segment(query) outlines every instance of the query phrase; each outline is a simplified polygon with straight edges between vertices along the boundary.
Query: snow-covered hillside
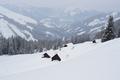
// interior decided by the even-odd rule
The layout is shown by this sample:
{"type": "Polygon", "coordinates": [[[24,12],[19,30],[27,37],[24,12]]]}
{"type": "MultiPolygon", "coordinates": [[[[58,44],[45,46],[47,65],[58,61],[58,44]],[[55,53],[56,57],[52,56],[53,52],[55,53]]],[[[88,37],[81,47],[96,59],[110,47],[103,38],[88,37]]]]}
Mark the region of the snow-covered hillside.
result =
{"type": "Polygon", "coordinates": [[[28,23],[37,24],[37,21],[34,20],[28,17],[18,14],[7,9],[1,6],[0,7],[0,14],[2,14],[2,15],[14,20],[17,22],[19,22],[21,24],[26,25],[28,23]]]}
{"type": "MultiPolygon", "coordinates": [[[[2,36],[6,38],[9,38],[13,36],[19,36],[29,41],[29,40],[33,40],[34,41],[40,39],[49,39],[47,38],[52,39],[61,38],[65,36],[68,33],[63,32],[65,31],[60,28],[59,29],[57,25],[54,21],[56,21],[54,20],[51,19],[50,21],[48,20],[45,19],[45,18],[39,21],[39,20],[32,18],[29,15],[25,16],[23,14],[19,13],[17,13],[17,11],[8,10],[10,9],[8,7],[8,9],[1,6],[0,7],[0,36],[2,36]],[[51,20],[52,20],[53,22],[51,22],[51,20]],[[7,32],[8,30],[9,34],[7,32]],[[49,32],[50,34],[47,33],[49,32]]],[[[35,15],[37,14],[33,14],[31,15],[35,15]]],[[[40,14],[39,16],[41,16],[40,14]]]]}
{"type": "MultiPolygon", "coordinates": [[[[29,41],[30,40],[46,39],[52,39],[52,40],[57,38],[61,39],[65,37],[70,39],[71,37],[72,36],[90,34],[90,36],[99,32],[105,28],[105,24],[107,24],[107,22],[109,15],[113,15],[115,19],[115,23],[120,20],[120,13],[118,12],[112,12],[108,13],[95,11],[82,11],[78,8],[72,9],[66,9],[60,10],[45,8],[27,7],[27,8],[23,6],[24,7],[19,7],[12,5],[11,4],[12,8],[8,5],[7,4],[7,8],[0,6],[0,36],[7,38],[14,36],[19,36],[29,41]],[[5,32],[7,32],[8,30],[9,34],[5,32]]],[[[118,27],[120,27],[117,23],[117,30],[119,30],[118,27]]]]}
{"type": "Polygon", "coordinates": [[[54,51],[52,50],[46,52],[51,56],[58,53],[62,60],[61,62],[53,61],[52,63],[51,59],[45,59],[41,58],[43,53],[35,54],[31,55],[27,55],[9,56],[1,56],[0,59],[0,80],[27,80],[25,79],[32,80],[119,80],[120,78],[120,62],[119,64],[120,58],[120,52],[119,48],[120,48],[119,42],[120,44],[120,39],[114,39],[116,40],[112,40],[105,43],[100,43],[99,41],[95,44],[94,44],[91,42],[87,42],[80,44],[72,45],[74,44],[68,44],[68,47],[64,48],[63,49],[54,51]]]}
{"type": "Polygon", "coordinates": [[[30,32],[30,31],[32,27],[30,25],[30,24],[35,25],[37,24],[37,21],[29,17],[24,16],[22,15],[9,10],[1,6],[0,7],[0,16],[1,14],[0,21],[0,36],[2,36],[6,38],[9,38],[13,36],[19,36],[27,40],[35,40],[30,32]],[[24,31],[26,31],[30,33],[28,34],[24,33],[24,31]],[[30,37],[25,36],[27,35],[30,37]],[[30,27],[28,27],[29,25],[30,27]]]}

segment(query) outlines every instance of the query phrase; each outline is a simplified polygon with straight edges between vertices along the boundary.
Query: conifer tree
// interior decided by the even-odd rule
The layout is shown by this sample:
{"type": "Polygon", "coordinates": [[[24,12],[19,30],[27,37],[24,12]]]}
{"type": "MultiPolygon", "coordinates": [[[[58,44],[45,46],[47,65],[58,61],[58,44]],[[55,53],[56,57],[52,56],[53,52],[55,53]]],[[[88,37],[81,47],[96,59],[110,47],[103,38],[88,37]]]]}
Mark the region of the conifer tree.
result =
{"type": "Polygon", "coordinates": [[[115,38],[115,35],[113,30],[114,26],[114,21],[113,16],[110,16],[108,22],[107,28],[106,28],[102,38],[102,42],[105,42],[111,40],[115,38]]]}

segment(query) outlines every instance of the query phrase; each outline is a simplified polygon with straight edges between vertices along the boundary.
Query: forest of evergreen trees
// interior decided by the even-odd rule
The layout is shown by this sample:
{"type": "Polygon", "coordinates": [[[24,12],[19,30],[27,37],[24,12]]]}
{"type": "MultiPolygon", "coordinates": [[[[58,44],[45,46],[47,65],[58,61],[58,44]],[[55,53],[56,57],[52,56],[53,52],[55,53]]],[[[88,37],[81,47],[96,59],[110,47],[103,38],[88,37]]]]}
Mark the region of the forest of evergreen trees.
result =
{"type": "Polygon", "coordinates": [[[0,55],[10,55],[25,54],[32,54],[36,52],[41,52],[43,51],[52,49],[55,50],[64,46],[65,44],[73,42],[71,43],[75,44],[80,43],[90,40],[88,35],[84,34],[86,35],[76,36],[75,36],[70,39],[64,39],[63,41],[63,39],[47,40],[30,41],[28,41],[20,37],[12,37],[7,39],[3,37],[0,37],[0,55]]]}
{"type": "Polygon", "coordinates": [[[32,41],[28,41],[20,37],[13,37],[6,39],[2,37],[0,37],[0,55],[10,55],[25,54],[32,54],[36,52],[42,52],[44,50],[55,49],[59,49],[57,48],[62,47],[63,43],[64,44],[60,39],[54,40],[44,40],[32,41]]]}

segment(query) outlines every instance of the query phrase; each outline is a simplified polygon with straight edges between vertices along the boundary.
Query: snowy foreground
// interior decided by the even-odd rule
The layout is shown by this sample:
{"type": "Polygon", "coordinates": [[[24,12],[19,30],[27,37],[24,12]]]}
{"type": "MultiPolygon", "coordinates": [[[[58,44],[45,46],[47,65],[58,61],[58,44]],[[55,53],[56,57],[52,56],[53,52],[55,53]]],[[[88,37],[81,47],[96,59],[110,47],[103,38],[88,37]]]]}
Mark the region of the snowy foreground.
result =
{"type": "Polygon", "coordinates": [[[52,50],[47,52],[48,54],[52,56],[57,53],[59,54],[62,59],[61,63],[56,61],[52,62],[51,59],[45,59],[41,58],[43,53],[36,54],[30,55],[26,55],[8,56],[1,56],[0,59],[0,80],[120,80],[120,39],[116,39],[105,43],[100,43],[94,44],[90,42],[74,45],[70,44],[69,45],[67,48],[63,48],[60,50],[52,51],[52,50]]]}

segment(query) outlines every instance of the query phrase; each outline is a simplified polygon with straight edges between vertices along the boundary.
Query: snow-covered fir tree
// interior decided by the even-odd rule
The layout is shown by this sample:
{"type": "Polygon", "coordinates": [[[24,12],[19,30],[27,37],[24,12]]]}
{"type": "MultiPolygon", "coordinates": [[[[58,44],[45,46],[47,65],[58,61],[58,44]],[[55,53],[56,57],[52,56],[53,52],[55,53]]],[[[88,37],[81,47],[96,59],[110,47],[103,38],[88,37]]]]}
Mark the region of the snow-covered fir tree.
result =
{"type": "Polygon", "coordinates": [[[111,40],[115,38],[115,34],[113,29],[114,27],[114,20],[113,16],[110,16],[108,22],[107,28],[106,28],[102,38],[102,42],[105,42],[111,40]]]}

